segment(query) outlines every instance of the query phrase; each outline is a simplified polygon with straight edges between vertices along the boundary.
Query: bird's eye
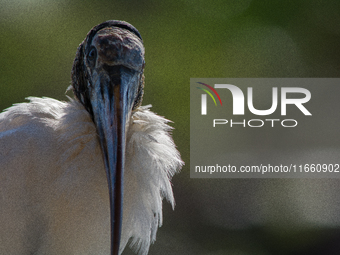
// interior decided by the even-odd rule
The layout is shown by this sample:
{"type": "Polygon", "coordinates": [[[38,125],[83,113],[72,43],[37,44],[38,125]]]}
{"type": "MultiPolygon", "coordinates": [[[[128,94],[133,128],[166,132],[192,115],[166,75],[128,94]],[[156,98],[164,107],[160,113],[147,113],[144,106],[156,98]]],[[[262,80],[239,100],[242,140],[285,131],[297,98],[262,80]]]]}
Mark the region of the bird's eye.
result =
{"type": "Polygon", "coordinates": [[[88,60],[92,62],[95,61],[96,57],[96,51],[95,47],[92,47],[89,52],[87,58],[88,60]]]}

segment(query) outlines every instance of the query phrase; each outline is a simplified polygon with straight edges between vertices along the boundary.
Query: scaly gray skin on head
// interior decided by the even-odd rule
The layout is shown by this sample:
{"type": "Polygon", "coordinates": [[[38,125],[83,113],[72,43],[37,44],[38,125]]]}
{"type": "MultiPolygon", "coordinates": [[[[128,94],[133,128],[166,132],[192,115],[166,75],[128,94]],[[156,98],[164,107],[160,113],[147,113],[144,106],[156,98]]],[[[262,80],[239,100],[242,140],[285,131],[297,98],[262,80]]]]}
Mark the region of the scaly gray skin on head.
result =
{"type": "Polygon", "coordinates": [[[90,114],[96,126],[102,150],[108,181],[110,200],[111,234],[111,254],[118,254],[121,231],[122,213],[123,185],[123,181],[125,158],[125,146],[126,140],[125,136],[128,125],[128,121],[133,110],[140,106],[142,100],[144,83],[144,77],[143,73],[145,64],[144,57],[144,48],[142,39],[138,31],[131,24],[121,21],[108,21],[94,27],[88,34],[85,39],[78,48],[72,71],[72,83],[73,91],[76,97],[84,106],[90,114]]]}
{"type": "Polygon", "coordinates": [[[119,28],[123,31],[130,31],[132,36],[138,37],[142,43],[142,47],[141,52],[143,60],[143,64],[141,72],[142,74],[141,79],[139,83],[139,87],[138,94],[135,101],[133,109],[135,109],[141,105],[143,95],[144,81],[144,67],[145,65],[143,40],[137,29],[127,22],[114,20],[110,20],[100,24],[92,28],[89,32],[84,40],[79,46],[77,50],[72,70],[72,86],[74,94],[79,101],[81,102],[91,115],[93,117],[92,111],[91,104],[89,100],[88,89],[88,83],[92,83],[89,77],[89,72],[87,66],[87,64],[84,60],[86,56],[90,53],[91,44],[94,36],[101,30],[104,28],[109,28],[114,27],[119,28]]]}

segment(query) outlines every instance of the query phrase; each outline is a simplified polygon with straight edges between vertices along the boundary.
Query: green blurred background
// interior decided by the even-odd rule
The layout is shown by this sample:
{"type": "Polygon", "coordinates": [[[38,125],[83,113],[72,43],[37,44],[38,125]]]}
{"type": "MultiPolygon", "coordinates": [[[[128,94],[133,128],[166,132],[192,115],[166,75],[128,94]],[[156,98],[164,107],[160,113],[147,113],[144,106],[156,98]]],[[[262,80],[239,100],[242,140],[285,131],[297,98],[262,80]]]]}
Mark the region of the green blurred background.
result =
{"type": "MultiPolygon", "coordinates": [[[[159,229],[156,243],[151,246],[149,254],[340,254],[340,232],[337,227],[340,222],[340,202],[338,197],[340,186],[338,180],[216,180],[189,179],[189,78],[206,77],[340,77],[340,0],[321,1],[317,0],[223,0],[211,1],[175,0],[171,1],[123,0],[104,0],[94,1],[82,0],[0,0],[0,111],[16,103],[23,102],[27,96],[45,96],[65,100],[65,91],[70,83],[70,72],[77,47],[93,26],[109,19],[125,20],[134,25],[142,35],[146,50],[146,80],[144,104],[152,104],[155,112],[173,121],[173,137],[186,164],[181,173],[173,178],[175,196],[177,204],[174,213],[168,204],[164,204],[164,226],[159,229]]],[[[123,254],[132,254],[128,249],[123,254]]]]}

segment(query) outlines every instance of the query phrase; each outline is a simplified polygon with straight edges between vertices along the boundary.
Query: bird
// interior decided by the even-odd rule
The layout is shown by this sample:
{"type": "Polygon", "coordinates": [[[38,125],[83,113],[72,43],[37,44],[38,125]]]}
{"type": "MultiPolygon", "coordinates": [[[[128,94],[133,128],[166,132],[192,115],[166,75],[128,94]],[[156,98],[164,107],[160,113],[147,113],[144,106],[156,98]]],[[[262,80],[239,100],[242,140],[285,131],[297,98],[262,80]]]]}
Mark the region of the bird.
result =
{"type": "Polygon", "coordinates": [[[26,102],[16,104],[4,110],[0,115],[0,254],[47,254],[51,255],[64,254],[121,254],[128,244],[138,254],[147,255],[150,246],[155,240],[158,227],[162,225],[162,201],[165,197],[174,207],[174,200],[171,180],[173,175],[181,170],[184,163],[172,138],[172,128],[169,124],[169,120],[150,111],[151,105],[141,106],[144,90],[145,49],[142,38],[138,30],[128,22],[116,20],[108,20],[92,28],[77,49],[71,73],[71,84],[68,89],[73,91],[74,98],[66,96],[65,102],[47,97],[28,97],[26,102]]]}

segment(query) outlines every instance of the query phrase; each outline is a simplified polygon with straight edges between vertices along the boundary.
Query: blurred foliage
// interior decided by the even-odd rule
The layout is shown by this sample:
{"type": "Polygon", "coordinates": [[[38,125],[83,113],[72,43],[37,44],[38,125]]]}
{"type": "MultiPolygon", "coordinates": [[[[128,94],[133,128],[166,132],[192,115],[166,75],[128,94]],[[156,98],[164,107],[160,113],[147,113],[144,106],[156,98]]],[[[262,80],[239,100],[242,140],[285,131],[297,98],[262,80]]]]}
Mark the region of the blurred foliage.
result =
{"type": "MultiPolygon", "coordinates": [[[[152,104],[155,112],[174,121],[174,139],[186,164],[182,173],[174,178],[176,199],[178,205],[174,215],[166,205],[165,212],[165,227],[160,229],[158,239],[165,238],[167,243],[161,241],[150,251],[157,253],[157,247],[161,247],[163,254],[207,254],[225,254],[225,249],[231,254],[268,254],[293,254],[291,249],[285,249],[283,244],[298,246],[295,239],[280,238],[281,234],[272,234],[272,240],[257,242],[256,235],[262,231],[249,230],[235,234],[237,248],[227,245],[222,237],[231,238],[230,233],[222,227],[211,233],[214,228],[204,220],[210,215],[202,213],[202,208],[207,207],[194,194],[201,187],[209,188],[217,183],[225,186],[230,184],[231,180],[189,180],[189,79],[193,77],[340,77],[340,2],[336,0],[323,1],[319,0],[225,0],[212,1],[176,0],[172,1],[140,0],[102,0],[96,1],[82,0],[0,0],[0,110],[22,101],[28,96],[46,96],[66,100],[64,93],[70,82],[70,72],[77,47],[93,26],[106,20],[115,19],[125,20],[136,26],[142,35],[146,49],[146,82],[144,104],[152,104]],[[170,225],[166,220],[175,216],[170,225]],[[243,247],[243,241],[248,244],[243,247]]],[[[210,197],[213,205],[220,204],[212,192],[210,197]]],[[[315,235],[303,244],[314,242],[315,235]]],[[[227,208],[234,204],[221,205],[227,208]]],[[[239,183],[239,187],[246,185],[239,183]]]]}

